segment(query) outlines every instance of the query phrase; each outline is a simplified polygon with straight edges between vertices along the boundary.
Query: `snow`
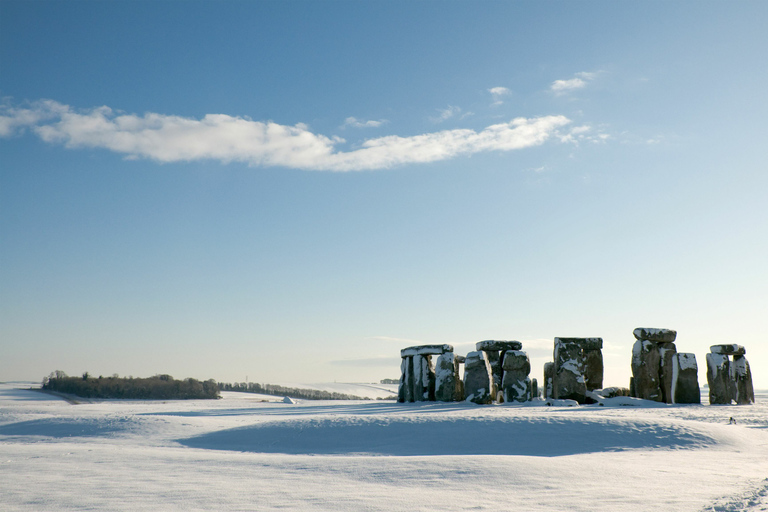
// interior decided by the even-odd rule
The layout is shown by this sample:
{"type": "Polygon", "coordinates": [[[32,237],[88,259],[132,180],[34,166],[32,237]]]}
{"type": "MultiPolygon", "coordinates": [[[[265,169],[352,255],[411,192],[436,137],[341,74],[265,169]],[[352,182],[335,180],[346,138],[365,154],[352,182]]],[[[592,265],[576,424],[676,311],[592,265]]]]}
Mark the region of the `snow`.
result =
{"type": "Polygon", "coordinates": [[[20,385],[0,384],[0,492],[3,511],[70,510],[259,510],[409,511],[424,510],[629,511],[648,510],[756,512],[768,508],[768,391],[757,391],[755,406],[666,405],[627,397],[603,399],[600,405],[580,406],[572,401],[538,399],[528,403],[481,406],[465,403],[396,403],[392,401],[301,401],[287,407],[280,398],[225,391],[221,400],[159,401],[95,401],[75,405],[36,391],[17,389],[20,385]]]}

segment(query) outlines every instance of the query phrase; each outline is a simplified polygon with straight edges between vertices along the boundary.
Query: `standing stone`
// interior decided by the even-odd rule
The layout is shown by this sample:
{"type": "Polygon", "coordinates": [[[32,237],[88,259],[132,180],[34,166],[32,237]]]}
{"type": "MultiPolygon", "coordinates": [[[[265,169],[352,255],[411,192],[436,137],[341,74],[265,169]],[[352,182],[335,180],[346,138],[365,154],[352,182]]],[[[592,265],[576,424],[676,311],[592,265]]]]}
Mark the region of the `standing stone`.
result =
{"type": "Polygon", "coordinates": [[[696,361],[695,354],[689,353],[675,353],[673,357],[673,367],[674,371],[673,376],[672,396],[673,400],[671,403],[684,404],[699,404],[701,403],[698,379],[698,369],[696,361]]]}
{"type": "Polygon", "coordinates": [[[603,363],[602,349],[603,341],[601,338],[587,338],[582,342],[582,346],[584,353],[584,374],[586,389],[591,390],[602,389],[603,385],[604,364],[603,363]]]}
{"type": "Polygon", "coordinates": [[[505,353],[509,350],[522,350],[522,343],[518,341],[494,340],[485,340],[476,343],[476,350],[485,352],[491,367],[494,380],[495,389],[500,392],[502,388],[503,371],[502,366],[505,353]]]}
{"type": "Polygon", "coordinates": [[[736,386],[736,393],[735,400],[738,405],[754,404],[754,392],[750,366],[746,358],[742,355],[734,355],[731,365],[732,376],[736,386]]]}
{"type": "Polygon", "coordinates": [[[582,404],[586,402],[586,386],[584,376],[584,368],[583,353],[580,338],[555,338],[553,384],[553,398],[558,399],[570,399],[575,400],[582,404]]]}
{"type": "Polygon", "coordinates": [[[674,403],[672,390],[675,367],[674,364],[674,357],[676,353],[676,347],[674,343],[670,342],[661,342],[657,344],[659,350],[660,364],[659,375],[661,395],[661,401],[670,404],[674,403]]]}
{"type": "Polygon", "coordinates": [[[491,368],[492,374],[494,381],[494,388],[498,390],[502,388],[503,371],[500,358],[500,351],[489,350],[485,351],[485,354],[491,368]]]}
{"type": "Polygon", "coordinates": [[[629,390],[629,394],[628,396],[632,397],[636,397],[636,391],[634,381],[634,377],[630,377],[629,390]]]}
{"type": "Polygon", "coordinates": [[[539,398],[539,395],[538,382],[536,378],[532,378],[531,381],[531,399],[538,398],[539,398]]]}
{"type": "Polygon", "coordinates": [[[430,355],[417,355],[413,357],[414,370],[414,397],[415,401],[435,401],[435,374],[430,355]]]}
{"type": "Polygon", "coordinates": [[[406,401],[405,397],[406,393],[405,390],[405,386],[407,358],[401,358],[401,374],[399,382],[398,393],[398,402],[402,403],[406,401]]]}
{"type": "Polygon", "coordinates": [[[662,401],[662,397],[659,374],[660,368],[660,355],[658,345],[650,340],[638,339],[633,346],[632,367],[632,371],[634,379],[634,396],[643,399],[657,401],[662,401]]]}
{"type": "Polygon", "coordinates": [[[554,371],[554,362],[548,362],[544,364],[544,398],[546,399],[554,397],[553,381],[554,371]]]}
{"type": "Polygon", "coordinates": [[[503,390],[504,401],[509,402],[515,401],[520,402],[530,401],[530,387],[531,385],[529,377],[530,371],[530,363],[528,355],[522,351],[506,351],[502,366],[504,373],[502,386],[503,390]]]}
{"type": "Polygon", "coordinates": [[[435,400],[440,401],[449,402],[461,400],[460,395],[459,363],[454,353],[448,352],[438,357],[435,372],[435,400]]]}
{"type": "Polygon", "coordinates": [[[710,404],[730,404],[733,397],[733,393],[731,389],[730,366],[728,356],[723,354],[715,353],[710,353],[706,355],[707,367],[707,378],[709,389],[709,400],[710,404]]]}
{"type": "Polygon", "coordinates": [[[414,402],[415,400],[414,388],[415,384],[414,369],[414,357],[404,357],[403,360],[405,363],[405,373],[403,377],[404,385],[404,402],[414,402]]]}
{"type": "Polygon", "coordinates": [[[493,378],[490,365],[484,351],[475,351],[467,354],[465,362],[464,385],[466,400],[479,404],[488,404],[492,403],[495,392],[493,388],[493,378]]]}

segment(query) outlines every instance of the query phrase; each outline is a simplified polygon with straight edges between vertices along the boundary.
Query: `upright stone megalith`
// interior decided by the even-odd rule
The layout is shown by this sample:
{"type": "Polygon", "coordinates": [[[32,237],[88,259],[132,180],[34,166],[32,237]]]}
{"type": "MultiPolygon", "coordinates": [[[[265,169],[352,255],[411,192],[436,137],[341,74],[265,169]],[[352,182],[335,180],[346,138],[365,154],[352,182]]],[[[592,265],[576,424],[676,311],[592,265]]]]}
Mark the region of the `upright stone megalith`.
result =
{"type": "Polygon", "coordinates": [[[576,400],[581,404],[586,403],[586,382],[584,376],[585,366],[581,342],[582,338],[555,338],[554,349],[553,392],[553,399],[569,399],[576,400]]]}
{"type": "Polygon", "coordinates": [[[544,398],[554,398],[554,389],[553,385],[554,369],[554,362],[546,362],[544,365],[544,398]]]}
{"type": "Polygon", "coordinates": [[[436,365],[435,390],[435,400],[449,402],[463,400],[462,388],[460,376],[459,358],[452,352],[446,352],[438,357],[436,365]]]}
{"type": "Polygon", "coordinates": [[[698,381],[698,370],[695,355],[691,353],[675,353],[673,359],[673,382],[671,394],[673,399],[671,403],[684,404],[701,404],[700,389],[698,381]]]}
{"type": "Polygon", "coordinates": [[[674,370],[673,359],[676,349],[674,342],[678,333],[673,329],[646,328],[635,328],[633,334],[636,339],[633,349],[632,363],[633,383],[633,396],[644,399],[669,403],[673,403],[673,395],[672,391],[674,370]]]}
{"type": "Polygon", "coordinates": [[[736,393],[735,400],[738,405],[754,404],[754,392],[750,366],[744,355],[734,355],[731,365],[732,375],[736,385],[736,393]]]}
{"type": "Polygon", "coordinates": [[[464,384],[464,391],[467,401],[479,404],[488,404],[492,403],[495,396],[494,382],[491,367],[484,351],[475,351],[467,354],[465,361],[464,384]]]}
{"type": "Polygon", "coordinates": [[[530,362],[527,354],[522,351],[510,350],[505,353],[502,367],[504,371],[503,380],[503,394],[505,402],[525,402],[531,400],[530,362]]]}
{"type": "Polygon", "coordinates": [[[585,338],[582,344],[584,363],[584,371],[585,385],[587,390],[591,390],[602,389],[603,385],[604,366],[602,352],[603,339],[599,338],[585,338]]]}
{"type": "Polygon", "coordinates": [[[730,404],[732,400],[732,394],[729,388],[730,375],[730,362],[727,355],[711,352],[706,355],[707,367],[707,379],[709,390],[709,400],[710,404],[730,404]]]}

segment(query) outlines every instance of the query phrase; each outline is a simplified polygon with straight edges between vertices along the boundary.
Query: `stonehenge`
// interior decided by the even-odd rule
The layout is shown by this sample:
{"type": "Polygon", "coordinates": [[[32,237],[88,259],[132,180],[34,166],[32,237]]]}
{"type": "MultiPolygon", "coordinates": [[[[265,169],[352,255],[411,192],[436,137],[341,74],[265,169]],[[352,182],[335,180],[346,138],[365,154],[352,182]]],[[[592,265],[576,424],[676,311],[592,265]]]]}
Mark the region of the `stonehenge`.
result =
{"type": "Polygon", "coordinates": [[[700,391],[698,383],[698,369],[694,353],[677,353],[675,342],[677,334],[676,330],[653,328],[637,328],[632,332],[636,340],[632,352],[632,378],[630,382],[630,394],[635,397],[669,404],[678,403],[700,403],[700,391]]]}
{"type": "Polygon", "coordinates": [[[402,403],[409,402],[436,401],[449,402],[468,401],[479,404],[528,401],[538,395],[537,382],[529,378],[530,362],[526,353],[522,351],[522,343],[515,341],[485,340],[476,343],[476,349],[465,357],[454,354],[452,345],[426,345],[410,347],[401,350],[401,374],[398,391],[398,401],[402,403]],[[461,378],[461,364],[464,364],[464,374],[461,378]],[[432,356],[439,356],[433,366],[432,356]]]}
{"type": "Polygon", "coordinates": [[[745,405],[754,403],[754,392],[750,366],[745,356],[746,351],[743,346],[736,344],[712,345],[706,357],[707,365],[707,381],[709,388],[709,404],[731,404],[733,400],[738,405],[745,405]]]}
{"type": "MultiPolygon", "coordinates": [[[[635,340],[632,351],[630,387],[603,387],[604,365],[602,352],[603,338],[554,337],[553,361],[544,364],[543,380],[539,390],[539,380],[530,377],[532,362],[519,341],[486,340],[475,343],[475,350],[463,356],[454,353],[453,346],[445,344],[412,346],[401,350],[401,370],[397,402],[471,402],[476,404],[509,403],[522,403],[543,398],[572,400],[582,404],[601,402],[604,398],[631,397],[671,404],[701,404],[696,355],[676,351],[676,330],[653,328],[636,328],[633,332],[635,340]]],[[[737,344],[712,345],[706,357],[710,404],[751,404],[755,401],[751,370],[744,347],[737,344]]]]}

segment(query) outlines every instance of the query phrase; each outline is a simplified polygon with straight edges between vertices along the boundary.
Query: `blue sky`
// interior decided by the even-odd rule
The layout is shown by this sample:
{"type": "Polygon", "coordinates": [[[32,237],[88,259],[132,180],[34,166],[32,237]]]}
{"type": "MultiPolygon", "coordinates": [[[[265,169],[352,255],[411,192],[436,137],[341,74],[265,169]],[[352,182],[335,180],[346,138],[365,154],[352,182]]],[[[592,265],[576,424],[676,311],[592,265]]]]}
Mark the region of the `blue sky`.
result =
{"type": "Polygon", "coordinates": [[[627,385],[635,326],[677,328],[679,351],[696,353],[702,383],[709,344],[745,344],[757,386],[767,387],[768,217],[766,163],[767,4],[760,2],[482,2],[4,2],[0,3],[0,297],[0,380],[38,379],[56,369],[75,373],[191,376],[228,381],[296,382],[367,381],[398,377],[399,349],[414,343],[452,343],[461,354],[482,339],[519,339],[533,357],[533,375],[539,377],[555,336],[603,336],[607,385],[627,385]]]}

